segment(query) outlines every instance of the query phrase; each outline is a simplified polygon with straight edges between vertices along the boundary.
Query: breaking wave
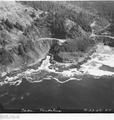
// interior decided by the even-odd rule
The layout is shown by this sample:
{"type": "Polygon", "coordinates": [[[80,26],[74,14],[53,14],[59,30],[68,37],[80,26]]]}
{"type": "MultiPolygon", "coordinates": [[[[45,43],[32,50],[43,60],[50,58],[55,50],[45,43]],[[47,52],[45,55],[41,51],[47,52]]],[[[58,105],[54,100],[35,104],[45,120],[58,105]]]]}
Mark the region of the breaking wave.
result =
{"type": "Polygon", "coordinates": [[[83,80],[83,76],[89,76],[87,75],[97,78],[99,78],[104,76],[108,76],[113,77],[114,75],[114,48],[103,44],[98,44],[96,50],[89,58],[86,62],[79,66],[81,67],[77,68],[70,68],[68,67],[72,65],[72,63],[68,63],[68,66],[67,63],[55,63],[51,63],[51,56],[47,55],[45,59],[43,60],[42,61],[41,65],[37,67],[37,69],[30,68],[25,71],[19,73],[15,75],[15,74],[12,76],[11,77],[6,75],[4,76],[4,80],[0,82],[0,85],[6,84],[15,85],[19,85],[25,77],[25,79],[32,83],[37,82],[42,82],[45,80],[54,80],[59,83],[65,83],[73,80],[77,81],[78,80],[83,80]]]}
{"type": "Polygon", "coordinates": [[[83,74],[87,74],[99,77],[104,76],[113,76],[114,74],[114,48],[112,48],[108,46],[101,44],[100,43],[97,47],[96,52],[89,58],[91,59],[86,62],[88,63],[86,63],[82,65],[81,64],[81,69],[79,69],[85,73],[83,74]],[[104,68],[106,69],[103,69],[105,65],[106,66],[108,66],[104,68]]]}

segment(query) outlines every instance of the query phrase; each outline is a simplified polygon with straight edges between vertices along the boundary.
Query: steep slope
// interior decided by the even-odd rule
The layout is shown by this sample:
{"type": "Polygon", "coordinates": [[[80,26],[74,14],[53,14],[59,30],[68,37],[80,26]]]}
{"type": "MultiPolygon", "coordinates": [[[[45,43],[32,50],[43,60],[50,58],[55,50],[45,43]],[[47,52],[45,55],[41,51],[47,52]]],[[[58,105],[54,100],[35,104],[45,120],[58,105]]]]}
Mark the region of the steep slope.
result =
{"type": "Polygon", "coordinates": [[[43,36],[44,37],[49,36],[48,31],[47,32],[46,28],[42,28],[35,26],[36,21],[41,19],[40,14],[42,14],[44,12],[40,10],[36,10],[33,8],[24,6],[19,3],[15,2],[0,2],[0,67],[1,71],[9,72],[13,70],[14,69],[18,69],[27,65],[33,64],[39,61],[43,58],[44,58],[47,53],[48,53],[50,46],[50,41],[38,41],[39,38],[43,36]]]}
{"type": "Polygon", "coordinates": [[[91,11],[82,7],[79,5],[72,4],[72,2],[52,2],[54,1],[46,2],[41,1],[37,2],[32,2],[25,1],[21,2],[0,2],[0,68],[2,72],[10,72],[16,69],[22,69],[40,62],[41,60],[45,58],[47,54],[52,55],[54,60],[58,62],[65,63],[74,63],[83,62],[94,50],[94,46],[102,41],[106,44],[110,44],[113,42],[109,36],[111,32],[107,30],[110,25],[109,21],[104,17],[97,14],[96,15],[96,11],[91,11]],[[107,41],[106,37],[110,38],[107,41]]]}

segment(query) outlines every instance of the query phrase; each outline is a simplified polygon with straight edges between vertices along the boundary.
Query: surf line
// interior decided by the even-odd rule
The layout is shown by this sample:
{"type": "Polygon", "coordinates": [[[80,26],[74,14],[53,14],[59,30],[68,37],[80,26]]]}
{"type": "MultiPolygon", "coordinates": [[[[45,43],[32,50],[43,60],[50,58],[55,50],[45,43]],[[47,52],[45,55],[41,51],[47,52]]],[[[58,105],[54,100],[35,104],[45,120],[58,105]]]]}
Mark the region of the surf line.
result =
{"type": "MultiPolygon", "coordinates": [[[[59,83],[62,84],[72,81],[79,81],[83,79],[81,78],[73,78],[75,77],[71,78],[67,79],[68,80],[61,81],[58,79],[54,77],[50,76],[46,77],[48,78],[39,79],[41,80],[34,81],[27,79],[25,79],[31,83],[40,83],[46,80],[54,80],[59,83]]],[[[30,79],[32,79],[31,77],[30,79]]]]}

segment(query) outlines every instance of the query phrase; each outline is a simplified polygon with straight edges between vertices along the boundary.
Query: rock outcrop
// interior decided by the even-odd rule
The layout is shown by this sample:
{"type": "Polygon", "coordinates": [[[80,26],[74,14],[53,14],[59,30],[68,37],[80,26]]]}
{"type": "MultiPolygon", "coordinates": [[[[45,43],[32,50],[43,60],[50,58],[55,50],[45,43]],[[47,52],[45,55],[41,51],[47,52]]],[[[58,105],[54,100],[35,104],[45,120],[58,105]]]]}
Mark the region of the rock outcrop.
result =
{"type": "Polygon", "coordinates": [[[0,67],[1,71],[9,72],[15,69],[19,69],[20,68],[28,65],[33,64],[39,61],[43,58],[45,57],[45,56],[48,52],[50,48],[50,41],[38,41],[38,40],[40,37],[49,36],[48,31],[46,28],[42,28],[38,27],[37,21],[39,20],[40,22],[41,17],[38,17],[44,12],[40,10],[35,10],[34,8],[30,7],[23,6],[23,5],[17,2],[0,2],[0,67]]]}
{"type": "MultiPolygon", "coordinates": [[[[37,63],[46,57],[47,54],[51,54],[55,61],[62,62],[78,62],[80,58],[84,57],[86,53],[88,53],[97,42],[107,41],[106,38],[101,37],[109,30],[105,27],[109,25],[109,21],[105,18],[99,16],[79,6],[76,6],[69,2],[0,2],[0,68],[1,72],[10,72],[16,69],[20,69],[24,67],[32,65],[37,63]]],[[[105,42],[103,43],[109,43],[105,42]]]]}

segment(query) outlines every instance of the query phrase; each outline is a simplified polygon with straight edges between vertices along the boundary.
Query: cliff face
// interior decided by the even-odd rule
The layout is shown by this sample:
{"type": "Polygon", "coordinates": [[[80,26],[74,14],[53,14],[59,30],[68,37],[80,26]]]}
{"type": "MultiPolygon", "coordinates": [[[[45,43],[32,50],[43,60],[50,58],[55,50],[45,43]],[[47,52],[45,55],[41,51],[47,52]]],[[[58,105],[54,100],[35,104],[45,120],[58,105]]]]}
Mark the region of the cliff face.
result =
{"type": "MultiPolygon", "coordinates": [[[[78,6],[73,5],[72,3],[64,2],[39,2],[0,2],[0,68],[1,72],[8,72],[38,63],[40,61],[45,58],[47,54],[52,54],[55,61],[64,62],[74,62],[78,61],[80,57],[85,57],[86,53],[91,50],[94,45],[98,42],[102,42],[97,39],[97,41],[95,35],[101,35],[108,30],[106,26],[110,23],[107,19],[99,16],[95,12],[91,14],[91,12],[78,6]],[[64,42],[61,41],[64,40],[64,42]]],[[[104,38],[101,39],[105,41],[104,38]]]]}
{"type": "Polygon", "coordinates": [[[41,37],[45,37],[49,36],[48,31],[44,28],[37,27],[38,23],[37,21],[41,19],[41,17],[38,17],[44,12],[40,10],[36,10],[33,8],[24,6],[19,3],[15,2],[0,2],[0,67],[1,71],[5,71],[10,72],[11,70],[20,68],[27,65],[33,64],[38,61],[45,57],[45,56],[49,50],[50,46],[50,42],[48,41],[39,41],[37,40],[41,37]]]}

